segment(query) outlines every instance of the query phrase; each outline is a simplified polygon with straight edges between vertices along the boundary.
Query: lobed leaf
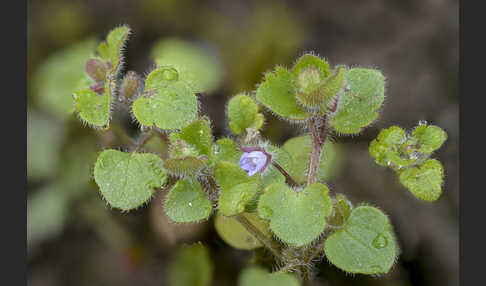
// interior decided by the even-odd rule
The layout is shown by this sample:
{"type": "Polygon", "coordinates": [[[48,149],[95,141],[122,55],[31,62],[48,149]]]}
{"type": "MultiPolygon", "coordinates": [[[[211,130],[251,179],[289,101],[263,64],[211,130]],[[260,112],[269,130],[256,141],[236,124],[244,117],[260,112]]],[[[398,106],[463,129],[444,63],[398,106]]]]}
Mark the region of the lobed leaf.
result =
{"type": "Polygon", "coordinates": [[[277,67],[275,71],[271,73],[267,73],[265,76],[265,80],[258,88],[256,92],[256,99],[269,109],[278,115],[290,120],[302,121],[308,118],[309,114],[298,105],[296,98],[296,88],[291,80],[291,73],[286,69],[282,67],[277,67]]]}
{"type": "Polygon", "coordinates": [[[165,211],[169,218],[175,222],[186,223],[193,222],[197,222],[208,218],[212,211],[212,205],[198,181],[190,179],[180,179],[172,188],[167,195],[165,201],[165,211]]]}
{"type": "Polygon", "coordinates": [[[337,267],[349,273],[376,274],[389,272],[394,263],[397,258],[399,251],[392,227],[386,215],[378,209],[370,206],[359,206],[353,210],[349,218],[346,222],[343,228],[333,233],[325,240],[324,247],[324,251],[328,260],[337,267]]]}
{"type": "Polygon", "coordinates": [[[345,79],[349,87],[339,99],[336,111],[332,116],[331,125],[334,130],[340,133],[347,134],[354,134],[358,133],[365,127],[372,123],[378,116],[378,110],[381,106],[384,100],[384,89],[385,81],[383,76],[380,71],[371,69],[353,68],[346,72],[345,79]]]}
{"type": "Polygon", "coordinates": [[[162,167],[163,162],[161,158],[153,154],[145,153],[127,153],[110,149],[103,151],[98,157],[94,169],[94,178],[104,199],[113,207],[123,210],[130,210],[140,206],[151,198],[155,189],[160,187],[166,183],[167,179],[167,173],[162,167]]]}
{"type": "Polygon", "coordinates": [[[332,208],[332,202],[329,196],[329,189],[324,185],[320,183],[315,183],[310,185],[298,192],[291,189],[282,183],[275,183],[266,188],[260,198],[258,205],[258,213],[260,217],[270,221],[270,227],[272,231],[278,238],[292,246],[299,247],[309,244],[315,239],[324,231],[326,224],[326,218],[331,214],[332,208]]]}
{"type": "Polygon", "coordinates": [[[233,133],[237,134],[241,134],[245,132],[247,128],[252,128],[256,130],[260,129],[264,122],[264,117],[262,113],[258,113],[258,105],[254,102],[252,98],[242,93],[230,98],[227,108],[227,114],[229,121],[229,126],[233,133]]]}
{"type": "Polygon", "coordinates": [[[437,126],[433,125],[429,125],[425,124],[420,124],[412,131],[411,136],[418,141],[419,147],[416,149],[420,152],[427,153],[431,153],[440,148],[447,138],[447,133],[437,126]]]}
{"type": "Polygon", "coordinates": [[[178,133],[171,133],[171,141],[178,139],[182,140],[193,147],[198,151],[198,155],[205,155],[209,158],[212,158],[213,154],[212,137],[210,123],[208,119],[205,118],[200,120],[195,121],[185,127],[178,133]]]}
{"type": "Polygon", "coordinates": [[[216,141],[214,149],[215,159],[214,157],[215,162],[226,161],[238,164],[240,158],[243,153],[244,152],[237,148],[235,143],[232,139],[228,138],[223,138],[216,141]]]}
{"type": "Polygon", "coordinates": [[[112,95],[111,93],[112,85],[112,81],[107,81],[104,88],[103,94],[99,94],[92,90],[87,88],[78,90],[74,92],[72,96],[75,102],[75,109],[78,113],[79,116],[83,121],[92,126],[101,127],[108,127],[109,125],[111,114],[111,99],[112,95]]]}
{"type": "Polygon", "coordinates": [[[128,26],[121,26],[111,30],[106,38],[106,42],[102,43],[98,46],[98,51],[101,57],[106,60],[110,61],[110,73],[113,77],[119,71],[122,59],[122,50],[125,43],[131,30],[128,26]]]}
{"type": "Polygon", "coordinates": [[[442,193],[441,187],[443,182],[443,168],[440,162],[434,159],[428,159],[419,166],[403,170],[398,173],[399,174],[400,182],[417,197],[426,201],[436,201],[442,193]]]}

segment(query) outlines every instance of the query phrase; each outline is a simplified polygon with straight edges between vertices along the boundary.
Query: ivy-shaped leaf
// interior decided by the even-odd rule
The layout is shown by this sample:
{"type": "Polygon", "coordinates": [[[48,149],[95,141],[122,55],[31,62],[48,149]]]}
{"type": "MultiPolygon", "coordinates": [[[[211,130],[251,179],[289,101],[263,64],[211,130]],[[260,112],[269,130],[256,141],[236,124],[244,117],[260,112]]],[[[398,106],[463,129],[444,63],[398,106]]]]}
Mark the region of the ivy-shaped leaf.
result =
{"type": "Polygon", "coordinates": [[[417,197],[426,201],[436,201],[442,193],[443,173],[443,168],[440,162],[434,159],[428,159],[419,166],[399,171],[400,182],[417,197]]]}
{"type": "Polygon", "coordinates": [[[73,93],[73,98],[75,102],[75,109],[82,121],[93,127],[101,127],[105,128],[109,125],[111,113],[111,104],[112,96],[111,91],[113,87],[113,83],[108,80],[106,83],[102,94],[99,94],[91,89],[87,88],[78,90],[73,93]]]}
{"type": "Polygon", "coordinates": [[[318,183],[311,184],[299,192],[294,191],[282,183],[277,183],[271,185],[266,188],[260,198],[258,205],[258,213],[261,217],[270,221],[270,227],[272,231],[278,238],[292,246],[299,247],[309,244],[323,232],[326,225],[326,218],[331,214],[332,208],[332,202],[329,196],[329,190],[325,185],[318,183]]]}
{"type": "Polygon", "coordinates": [[[248,268],[244,269],[238,278],[238,286],[299,286],[301,285],[297,279],[293,274],[289,273],[269,273],[262,268],[253,266],[248,268]]]}
{"type": "Polygon", "coordinates": [[[416,162],[417,158],[411,157],[401,152],[400,145],[407,140],[407,135],[405,131],[401,128],[397,126],[393,126],[382,130],[379,134],[376,139],[372,140],[370,144],[369,149],[370,154],[375,160],[376,164],[383,166],[388,166],[394,169],[400,169],[411,165],[416,162]]]}
{"type": "MultiPolygon", "coordinates": [[[[326,61],[322,59],[317,56],[310,54],[305,54],[299,58],[296,62],[292,69],[293,79],[297,84],[299,81],[299,77],[302,77],[302,73],[306,70],[312,68],[317,70],[320,80],[321,81],[327,77],[328,77],[330,73],[330,69],[329,65],[326,61]]],[[[298,86],[301,87],[303,86],[298,86]]]]}
{"type": "Polygon", "coordinates": [[[110,70],[109,72],[111,76],[115,76],[120,69],[122,58],[122,50],[127,39],[130,33],[130,28],[127,26],[120,26],[110,31],[106,39],[106,42],[102,42],[98,47],[98,52],[101,58],[109,62],[110,70]]]}
{"type": "Polygon", "coordinates": [[[221,194],[219,198],[218,205],[219,211],[226,216],[232,216],[241,213],[245,210],[245,206],[251,201],[258,191],[259,181],[259,176],[248,176],[248,174],[236,164],[228,162],[222,161],[216,164],[214,171],[215,177],[218,184],[221,189],[221,194]]]}
{"type": "Polygon", "coordinates": [[[169,38],[157,42],[152,49],[151,55],[155,60],[157,66],[164,67],[171,67],[178,71],[180,80],[186,83],[192,90],[195,93],[211,92],[219,86],[222,78],[222,68],[218,61],[211,56],[203,49],[193,44],[179,39],[169,38]]]}
{"type": "Polygon", "coordinates": [[[346,71],[345,78],[349,87],[339,99],[336,111],[333,114],[331,122],[332,128],[339,133],[348,134],[354,134],[358,133],[365,127],[372,123],[378,116],[378,110],[381,106],[384,100],[384,92],[385,80],[380,71],[371,69],[355,68],[346,71]]]}
{"type": "Polygon", "coordinates": [[[174,73],[166,68],[157,68],[148,75],[146,80],[143,94],[135,100],[132,106],[133,113],[138,122],[143,126],[151,127],[155,124],[158,128],[170,130],[183,128],[189,124],[197,118],[198,106],[196,97],[188,85],[171,77],[174,73]]]}
{"type": "Polygon", "coordinates": [[[302,121],[308,118],[309,116],[307,112],[301,108],[297,102],[296,95],[297,90],[291,79],[291,73],[283,67],[277,67],[275,71],[265,74],[265,80],[258,88],[256,92],[256,99],[263,104],[263,105],[276,114],[290,120],[302,121]]]}
{"type": "Polygon", "coordinates": [[[101,194],[111,206],[123,210],[130,210],[140,206],[151,198],[155,189],[160,187],[166,183],[167,177],[167,173],[162,167],[163,162],[161,158],[153,154],[145,153],[127,153],[111,149],[103,151],[98,157],[94,169],[94,178],[100,189],[101,194]]]}
{"type": "Polygon", "coordinates": [[[424,153],[431,153],[440,148],[447,138],[447,133],[437,126],[432,125],[428,125],[424,123],[420,124],[412,131],[411,136],[417,140],[418,146],[417,151],[424,153]]]}
{"type": "MultiPolygon", "coordinates": [[[[308,135],[297,136],[286,141],[282,147],[285,150],[291,155],[292,159],[291,167],[288,171],[299,184],[304,184],[307,179],[307,171],[309,167],[309,163],[312,146],[311,137],[308,135]]],[[[324,180],[325,181],[333,177],[340,169],[337,146],[329,140],[327,140],[322,148],[321,159],[319,163],[319,168],[317,176],[318,181],[324,180]]]]}
{"type": "Polygon", "coordinates": [[[359,206],[353,210],[349,218],[342,229],[338,230],[330,235],[326,240],[324,244],[324,251],[328,260],[337,267],[349,273],[374,274],[386,273],[390,270],[397,258],[399,251],[392,227],[386,215],[378,209],[370,206],[359,206]]]}
{"type": "Polygon", "coordinates": [[[227,109],[227,114],[229,121],[229,126],[232,131],[236,134],[241,134],[245,132],[247,128],[252,128],[256,130],[261,128],[264,122],[264,117],[262,113],[258,113],[258,105],[254,102],[252,98],[242,93],[231,98],[228,104],[227,109]]]}
{"type": "Polygon", "coordinates": [[[198,151],[198,155],[205,155],[209,158],[213,157],[212,137],[210,124],[209,119],[205,118],[200,120],[195,121],[190,124],[182,129],[179,133],[171,133],[171,141],[178,139],[182,140],[189,144],[193,147],[198,151]]]}
{"type": "Polygon", "coordinates": [[[165,210],[169,218],[173,221],[182,223],[197,222],[208,218],[212,211],[212,205],[211,203],[202,189],[198,181],[190,179],[180,179],[172,188],[167,195],[165,201],[165,210]]]}
{"type": "MultiPolygon", "coordinates": [[[[218,211],[216,214],[214,222],[216,231],[221,238],[227,243],[231,246],[238,249],[249,250],[264,246],[260,242],[239,223],[235,218],[231,217],[227,217],[223,215],[218,211]]],[[[268,226],[267,222],[260,219],[256,213],[245,213],[244,216],[258,229],[267,236],[272,236],[268,226]]]]}
{"type": "Polygon", "coordinates": [[[170,286],[207,286],[211,285],[213,278],[213,265],[209,255],[209,250],[203,244],[197,243],[195,244],[181,247],[177,252],[175,256],[168,266],[168,282],[170,286]]]}

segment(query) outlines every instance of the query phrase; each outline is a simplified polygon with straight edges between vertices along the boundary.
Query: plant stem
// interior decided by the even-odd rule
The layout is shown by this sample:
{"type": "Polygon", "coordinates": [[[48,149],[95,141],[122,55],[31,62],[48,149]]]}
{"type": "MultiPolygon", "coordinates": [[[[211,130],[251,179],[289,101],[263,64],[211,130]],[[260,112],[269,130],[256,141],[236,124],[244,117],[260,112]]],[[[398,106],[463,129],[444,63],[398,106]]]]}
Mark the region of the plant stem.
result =
{"type": "Polygon", "coordinates": [[[280,253],[279,248],[273,241],[264,234],[257,228],[242,214],[239,214],[235,216],[236,220],[261,243],[277,258],[281,261],[283,260],[280,253]]]}
{"type": "Polygon", "coordinates": [[[277,162],[273,161],[272,160],[272,165],[283,174],[286,178],[287,183],[293,187],[300,187],[300,186],[291,176],[291,175],[286,172],[277,162]]]}
{"type": "Polygon", "coordinates": [[[308,127],[311,132],[312,148],[310,160],[309,165],[309,172],[307,178],[307,185],[314,183],[317,179],[318,169],[321,157],[322,147],[327,139],[328,132],[328,128],[326,122],[327,116],[325,113],[322,118],[322,125],[318,130],[317,126],[317,122],[318,118],[314,117],[310,118],[308,122],[308,127]]]}

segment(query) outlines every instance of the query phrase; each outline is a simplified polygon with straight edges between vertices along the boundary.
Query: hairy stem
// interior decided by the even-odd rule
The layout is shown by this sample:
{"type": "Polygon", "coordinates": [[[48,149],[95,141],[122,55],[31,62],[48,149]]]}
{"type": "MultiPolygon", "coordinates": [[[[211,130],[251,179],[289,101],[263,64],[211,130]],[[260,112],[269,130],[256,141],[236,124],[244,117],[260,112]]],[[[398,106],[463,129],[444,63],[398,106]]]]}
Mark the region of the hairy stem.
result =
{"type": "Polygon", "coordinates": [[[321,155],[321,144],[320,139],[319,132],[316,125],[317,125],[316,118],[312,117],[308,122],[308,127],[311,132],[312,148],[310,160],[309,165],[309,170],[307,178],[307,186],[315,182],[317,177],[318,168],[321,155]]]}
{"type": "Polygon", "coordinates": [[[261,243],[277,258],[281,261],[283,260],[281,256],[278,245],[270,238],[269,238],[264,234],[257,228],[242,214],[235,215],[235,219],[250,233],[261,243]]]}
{"type": "Polygon", "coordinates": [[[272,165],[284,175],[286,179],[286,182],[293,187],[300,187],[300,186],[291,176],[291,175],[286,172],[277,162],[273,161],[272,160],[272,165]]]}

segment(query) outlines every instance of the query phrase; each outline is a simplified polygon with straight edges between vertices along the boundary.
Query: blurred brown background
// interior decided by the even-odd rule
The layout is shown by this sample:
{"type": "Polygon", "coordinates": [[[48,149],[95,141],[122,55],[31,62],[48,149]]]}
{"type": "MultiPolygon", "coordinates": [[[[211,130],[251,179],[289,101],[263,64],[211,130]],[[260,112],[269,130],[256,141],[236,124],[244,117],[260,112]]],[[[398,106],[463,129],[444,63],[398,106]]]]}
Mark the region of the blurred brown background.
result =
{"type": "MultiPolygon", "coordinates": [[[[231,249],[215,232],[211,221],[195,226],[169,225],[163,214],[160,194],[146,207],[130,213],[120,213],[107,207],[101,199],[91,178],[91,172],[96,154],[109,138],[82,125],[75,117],[63,117],[41,104],[33,83],[40,65],[50,56],[90,36],[102,40],[110,29],[120,24],[129,24],[133,31],[126,49],[126,69],[144,74],[154,67],[148,56],[153,43],[165,37],[174,36],[195,42],[205,47],[221,60],[224,70],[223,84],[213,94],[201,97],[202,111],[211,117],[217,138],[228,134],[228,128],[222,111],[228,98],[240,91],[253,91],[265,72],[280,64],[290,67],[295,59],[305,51],[313,51],[327,59],[333,65],[340,64],[379,68],[387,78],[384,107],[378,120],[358,136],[333,138],[342,145],[342,172],[328,183],[333,191],[343,193],[355,204],[364,201],[379,207],[389,215],[397,234],[402,253],[397,264],[389,274],[380,277],[350,276],[332,266],[325,260],[318,264],[316,285],[382,285],[386,286],[427,285],[458,286],[459,260],[458,210],[459,204],[458,164],[459,137],[458,119],[458,0],[283,1],[167,0],[144,0],[132,1],[110,0],[39,0],[28,2],[28,158],[28,232],[28,284],[33,286],[50,285],[166,285],[166,270],[178,244],[200,240],[208,246],[215,271],[212,285],[235,285],[237,276],[252,255],[248,252],[231,249]],[[381,129],[395,124],[410,130],[420,120],[425,120],[446,130],[450,137],[435,156],[443,163],[446,176],[442,197],[435,203],[427,203],[417,200],[400,185],[393,171],[375,165],[368,152],[368,145],[381,129]]],[[[265,113],[267,122],[262,132],[274,143],[279,144],[303,131],[265,113]]]]}

